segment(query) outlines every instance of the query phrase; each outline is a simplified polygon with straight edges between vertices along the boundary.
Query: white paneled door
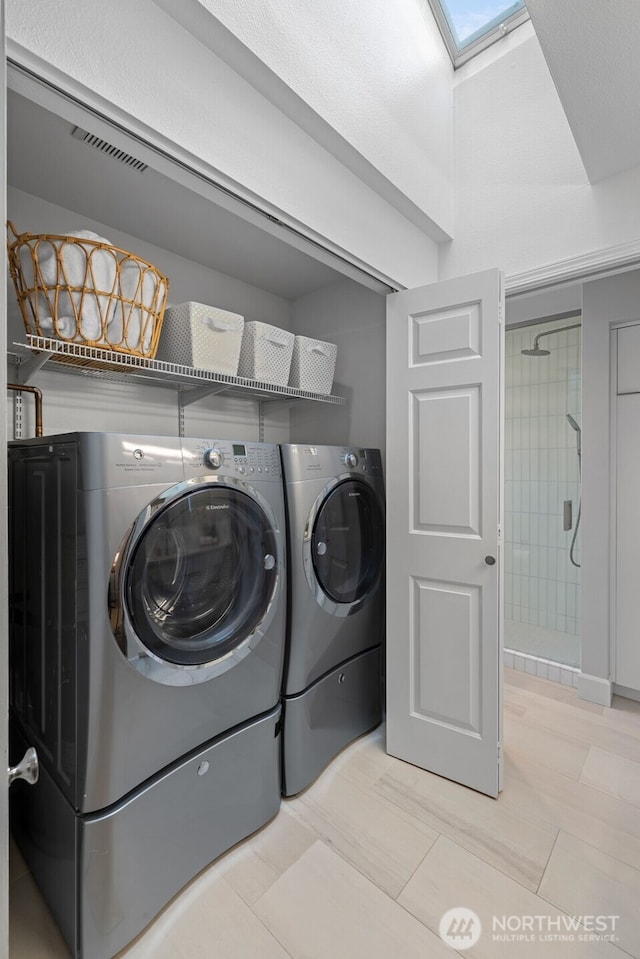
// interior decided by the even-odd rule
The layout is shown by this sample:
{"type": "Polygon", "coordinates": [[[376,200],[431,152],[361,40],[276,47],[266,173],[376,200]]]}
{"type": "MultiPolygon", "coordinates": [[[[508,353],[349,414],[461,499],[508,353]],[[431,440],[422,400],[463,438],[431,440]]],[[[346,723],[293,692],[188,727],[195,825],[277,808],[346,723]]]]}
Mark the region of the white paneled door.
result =
{"type": "Polygon", "coordinates": [[[503,395],[503,284],[501,271],[493,270],[388,296],[387,314],[387,511],[388,533],[387,648],[387,749],[390,754],[495,797],[501,788],[502,677],[501,498],[502,481],[501,450],[503,395]]]}

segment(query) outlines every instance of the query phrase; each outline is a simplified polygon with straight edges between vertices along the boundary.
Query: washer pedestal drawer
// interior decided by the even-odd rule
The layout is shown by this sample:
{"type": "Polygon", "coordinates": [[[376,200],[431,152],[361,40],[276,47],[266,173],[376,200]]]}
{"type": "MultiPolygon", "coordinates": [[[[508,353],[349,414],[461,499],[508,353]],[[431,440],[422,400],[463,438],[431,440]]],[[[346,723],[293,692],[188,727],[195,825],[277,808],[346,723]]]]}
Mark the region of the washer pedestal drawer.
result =
{"type": "Polygon", "coordinates": [[[380,723],[382,718],[381,669],[382,646],[378,646],[338,666],[301,694],[284,698],[283,750],[283,792],[285,796],[293,796],[307,787],[344,746],[380,723]]]}
{"type": "MultiPolygon", "coordinates": [[[[43,765],[39,782],[34,786],[18,783],[12,789],[12,828],[17,842],[73,954],[78,959],[110,959],[142,931],[177,892],[221,854],[272,819],[280,806],[280,706],[271,712],[222,737],[177,763],[108,809],[82,818],[76,815],[43,765]]],[[[20,750],[19,734],[14,736],[15,750],[20,750]]]]}

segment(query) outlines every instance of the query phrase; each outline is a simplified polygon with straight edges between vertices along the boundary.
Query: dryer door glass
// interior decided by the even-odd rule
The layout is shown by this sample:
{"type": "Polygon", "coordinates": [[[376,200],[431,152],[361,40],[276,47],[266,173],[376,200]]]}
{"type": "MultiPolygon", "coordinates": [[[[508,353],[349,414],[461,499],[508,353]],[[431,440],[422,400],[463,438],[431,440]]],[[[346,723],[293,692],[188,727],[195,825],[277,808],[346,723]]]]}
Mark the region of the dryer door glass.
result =
{"type": "Polygon", "coordinates": [[[377,583],[382,569],[384,554],[384,515],[377,495],[369,485],[358,481],[346,480],[331,491],[318,511],[313,530],[311,546],[315,574],[323,591],[336,603],[351,604],[365,597],[377,583]]]}
{"type": "Polygon", "coordinates": [[[143,644],[157,657],[174,664],[199,665],[213,662],[233,650],[257,629],[267,612],[276,588],[278,572],[276,536],[264,511],[252,497],[229,487],[217,486],[194,491],[171,503],[155,515],[136,546],[126,576],[125,595],[132,627],[143,644]]]}

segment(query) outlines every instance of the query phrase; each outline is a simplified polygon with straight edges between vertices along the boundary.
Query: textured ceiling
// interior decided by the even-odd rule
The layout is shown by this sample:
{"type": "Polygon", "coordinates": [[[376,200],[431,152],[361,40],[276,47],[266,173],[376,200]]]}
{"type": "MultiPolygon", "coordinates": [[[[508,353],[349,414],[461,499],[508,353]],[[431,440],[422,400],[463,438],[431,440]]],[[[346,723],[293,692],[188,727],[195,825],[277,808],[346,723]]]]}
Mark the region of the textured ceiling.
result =
{"type": "Polygon", "coordinates": [[[527,0],[527,8],[552,76],[589,179],[594,182],[631,168],[640,164],[640,56],[638,50],[640,39],[640,0],[527,0]]]}

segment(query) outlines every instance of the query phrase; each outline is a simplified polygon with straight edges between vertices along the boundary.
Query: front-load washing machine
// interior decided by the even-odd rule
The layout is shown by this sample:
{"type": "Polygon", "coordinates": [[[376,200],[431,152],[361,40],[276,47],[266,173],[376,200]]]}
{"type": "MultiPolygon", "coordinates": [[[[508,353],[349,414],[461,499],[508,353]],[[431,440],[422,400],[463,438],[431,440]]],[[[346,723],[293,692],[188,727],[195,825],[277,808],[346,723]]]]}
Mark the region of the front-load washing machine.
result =
{"type": "Polygon", "coordinates": [[[382,721],[381,686],[384,628],[385,497],[380,450],[364,448],[290,444],[281,446],[287,514],[289,557],[288,621],[283,704],[283,795],[291,796],[306,788],[345,745],[382,721]]]}
{"type": "Polygon", "coordinates": [[[177,891],[221,853],[275,816],[280,804],[280,698],[285,635],[286,585],[283,488],[278,448],[272,444],[98,433],[74,433],[12,443],[10,449],[11,737],[16,757],[29,745],[38,750],[41,770],[37,786],[16,783],[12,790],[12,828],[75,958],[108,959],[135,937],[177,891]]]}

